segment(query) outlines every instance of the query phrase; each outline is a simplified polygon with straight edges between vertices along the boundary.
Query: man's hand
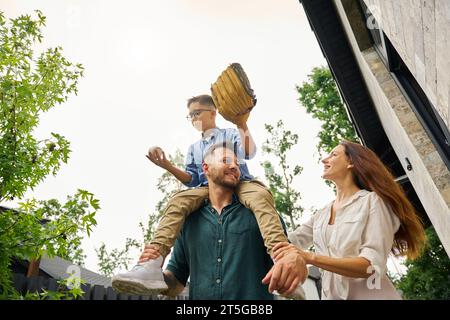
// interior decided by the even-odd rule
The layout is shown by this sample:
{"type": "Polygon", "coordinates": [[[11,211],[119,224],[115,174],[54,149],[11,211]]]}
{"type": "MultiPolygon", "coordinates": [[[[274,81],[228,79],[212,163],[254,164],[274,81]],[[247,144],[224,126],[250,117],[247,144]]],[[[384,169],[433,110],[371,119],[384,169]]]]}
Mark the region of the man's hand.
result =
{"type": "Polygon", "coordinates": [[[151,259],[157,259],[160,255],[159,251],[157,246],[150,244],[146,244],[144,250],[139,259],[138,263],[142,263],[147,261],[151,259]]]}
{"type": "Polygon", "coordinates": [[[159,147],[156,146],[149,148],[148,155],[145,156],[152,162],[158,166],[162,168],[167,170],[170,166],[171,165],[170,161],[166,159],[164,151],[159,147]]]}
{"type": "Polygon", "coordinates": [[[168,270],[165,270],[163,274],[164,276],[164,280],[168,286],[168,290],[161,292],[161,294],[171,297],[175,297],[180,294],[183,290],[185,286],[179,282],[176,278],[173,273],[168,270]]]}
{"type": "Polygon", "coordinates": [[[305,262],[301,255],[294,251],[288,251],[281,259],[277,260],[271,270],[267,274],[261,282],[265,284],[270,284],[268,289],[271,294],[275,290],[277,290],[279,294],[290,295],[296,289],[298,285],[303,283],[306,279],[308,273],[305,262]]]}

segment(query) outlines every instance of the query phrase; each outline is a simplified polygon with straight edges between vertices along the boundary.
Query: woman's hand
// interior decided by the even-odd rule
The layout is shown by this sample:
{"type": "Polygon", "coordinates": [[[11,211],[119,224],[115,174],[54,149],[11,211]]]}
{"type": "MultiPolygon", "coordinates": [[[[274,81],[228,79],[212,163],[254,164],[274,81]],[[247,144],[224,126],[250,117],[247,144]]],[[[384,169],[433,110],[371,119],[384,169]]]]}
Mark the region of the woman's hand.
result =
{"type": "Polygon", "coordinates": [[[288,252],[296,249],[293,245],[287,242],[280,242],[275,245],[273,249],[273,254],[272,258],[275,260],[279,260],[280,259],[288,252]]]}
{"type": "Polygon", "coordinates": [[[277,244],[276,244],[273,249],[273,258],[276,262],[277,261],[281,259],[287,255],[289,253],[293,252],[299,254],[305,260],[306,264],[312,264],[313,258],[314,257],[313,253],[308,251],[304,251],[287,242],[281,242],[277,244]]]}

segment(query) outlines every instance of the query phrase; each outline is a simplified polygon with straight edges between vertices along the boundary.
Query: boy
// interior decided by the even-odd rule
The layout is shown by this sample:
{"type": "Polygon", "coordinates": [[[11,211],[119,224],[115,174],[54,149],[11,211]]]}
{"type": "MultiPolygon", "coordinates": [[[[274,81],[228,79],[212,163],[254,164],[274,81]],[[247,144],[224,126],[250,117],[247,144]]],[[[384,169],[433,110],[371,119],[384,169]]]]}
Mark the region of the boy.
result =
{"type": "Polygon", "coordinates": [[[182,170],[174,166],[166,159],[163,151],[158,147],[151,147],[146,157],[155,164],[168,171],[190,189],[179,192],[170,199],[156,231],[153,239],[150,243],[161,255],[157,258],[136,266],[129,272],[114,276],[112,280],[113,287],[118,291],[137,293],[156,294],[167,289],[161,269],[164,259],[169,253],[183,225],[186,216],[200,208],[208,196],[207,180],[202,169],[204,154],[211,145],[223,142],[231,143],[238,156],[239,168],[241,173],[240,182],[236,190],[240,202],[254,213],[263,238],[268,254],[272,256],[272,249],[278,242],[288,242],[288,240],[275,207],[273,198],[269,190],[260,182],[253,179],[244,160],[253,158],[256,152],[256,147],[246,124],[249,114],[242,115],[235,122],[237,129],[221,129],[216,126],[216,118],[217,112],[212,97],[208,95],[201,95],[189,99],[187,104],[189,111],[188,119],[196,129],[202,132],[202,138],[190,146],[186,159],[186,169],[182,170]]]}

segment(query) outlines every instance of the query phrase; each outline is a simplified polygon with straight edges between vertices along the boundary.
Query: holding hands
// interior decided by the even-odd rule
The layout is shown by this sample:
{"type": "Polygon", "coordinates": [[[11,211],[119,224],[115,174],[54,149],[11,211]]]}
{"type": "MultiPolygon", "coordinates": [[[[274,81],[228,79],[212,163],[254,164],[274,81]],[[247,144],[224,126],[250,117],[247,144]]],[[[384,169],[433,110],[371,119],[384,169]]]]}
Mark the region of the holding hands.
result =
{"type": "Polygon", "coordinates": [[[308,251],[304,251],[294,246],[293,244],[285,242],[281,242],[277,244],[276,244],[273,249],[273,258],[276,262],[277,261],[281,259],[290,253],[296,253],[300,255],[305,261],[306,264],[313,264],[312,262],[314,257],[313,253],[308,251]]]}
{"type": "Polygon", "coordinates": [[[288,243],[279,243],[274,248],[274,255],[275,263],[271,270],[267,274],[262,281],[265,284],[269,284],[269,293],[277,290],[279,294],[286,295],[293,293],[299,284],[303,284],[306,279],[308,273],[305,260],[299,250],[288,243]]]}

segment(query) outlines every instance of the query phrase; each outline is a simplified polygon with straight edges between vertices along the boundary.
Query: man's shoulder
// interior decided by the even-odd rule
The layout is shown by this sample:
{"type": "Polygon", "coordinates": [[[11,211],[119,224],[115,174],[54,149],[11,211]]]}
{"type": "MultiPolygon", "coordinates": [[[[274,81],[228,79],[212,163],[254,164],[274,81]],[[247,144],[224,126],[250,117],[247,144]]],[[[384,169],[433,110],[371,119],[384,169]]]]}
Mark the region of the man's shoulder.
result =
{"type": "Polygon", "coordinates": [[[195,223],[199,220],[200,216],[204,213],[206,213],[210,210],[208,205],[208,201],[205,199],[202,203],[199,208],[189,214],[186,219],[184,225],[185,226],[188,224],[195,223]]]}

